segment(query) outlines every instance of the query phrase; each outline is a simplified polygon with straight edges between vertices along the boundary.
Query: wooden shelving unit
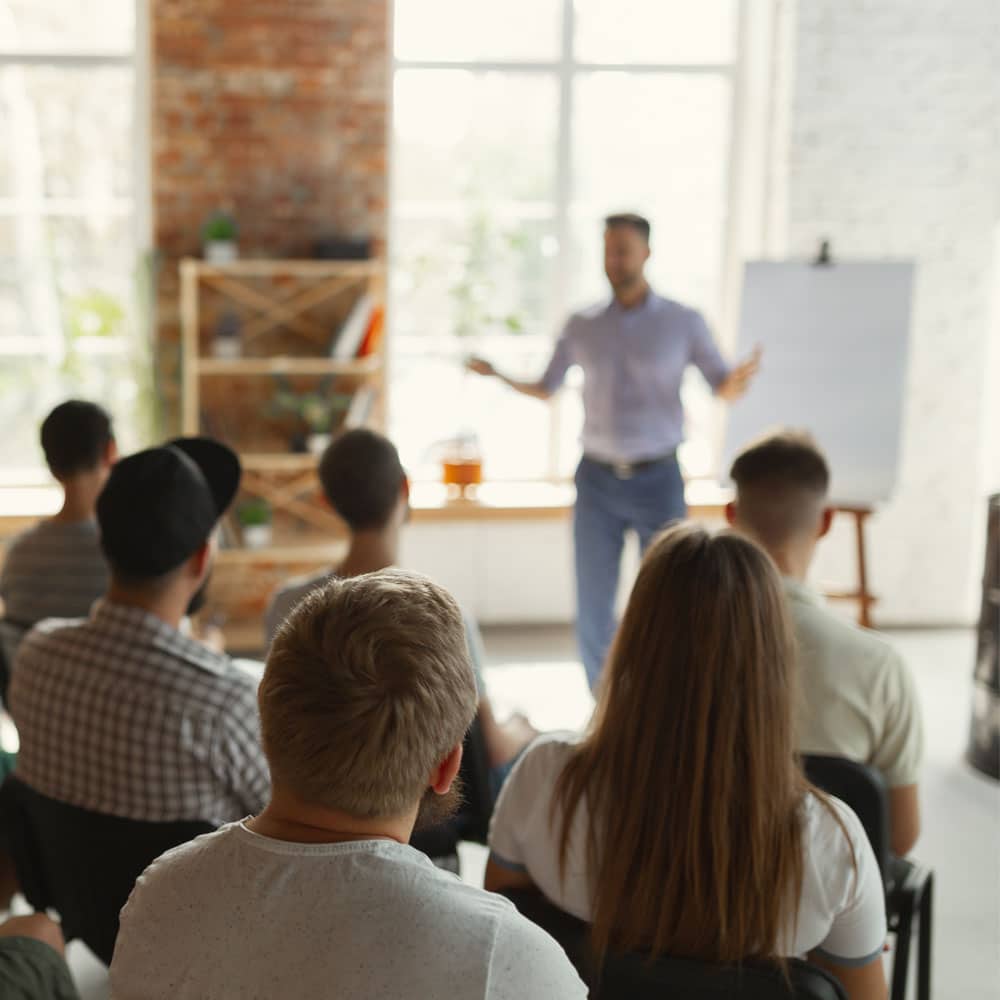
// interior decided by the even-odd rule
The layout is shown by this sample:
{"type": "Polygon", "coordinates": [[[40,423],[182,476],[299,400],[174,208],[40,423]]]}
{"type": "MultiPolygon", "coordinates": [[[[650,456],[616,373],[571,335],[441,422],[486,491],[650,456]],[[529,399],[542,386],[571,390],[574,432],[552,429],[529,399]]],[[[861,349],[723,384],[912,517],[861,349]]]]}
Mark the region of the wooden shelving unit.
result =
{"type": "Polygon", "coordinates": [[[272,587],[286,577],[331,564],[343,555],[344,526],[319,497],[315,454],[293,452],[265,412],[270,380],[281,379],[296,391],[315,391],[319,384],[346,396],[363,389],[374,394],[366,425],[384,426],[385,337],[371,355],[349,359],[331,357],[331,341],[358,297],[368,295],[380,306],[384,301],[384,264],[380,261],[243,260],[221,265],[187,258],[181,262],[182,431],[186,434],[213,434],[238,451],[244,471],[237,505],[253,496],[268,500],[274,515],[272,546],[254,549],[242,547],[234,518],[229,517],[228,544],[218,552],[217,609],[225,614],[227,639],[246,649],[248,636],[260,636],[260,617],[272,587]],[[242,357],[215,357],[211,347],[220,316],[234,312],[239,320],[242,357]]]}
{"type": "Polygon", "coordinates": [[[273,357],[234,359],[203,358],[196,361],[198,375],[268,375],[281,374],[324,375],[328,374],[341,375],[368,376],[377,373],[381,366],[381,359],[372,357],[353,361],[342,361],[320,358],[273,357]]]}

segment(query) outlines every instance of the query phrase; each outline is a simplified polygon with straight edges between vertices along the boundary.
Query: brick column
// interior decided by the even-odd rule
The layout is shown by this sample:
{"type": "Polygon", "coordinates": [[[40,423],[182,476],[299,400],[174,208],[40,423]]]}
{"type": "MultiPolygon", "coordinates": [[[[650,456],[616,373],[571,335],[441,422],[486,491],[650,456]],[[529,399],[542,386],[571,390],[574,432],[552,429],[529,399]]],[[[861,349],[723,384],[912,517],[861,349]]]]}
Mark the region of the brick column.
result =
{"type": "Polygon", "coordinates": [[[332,233],[371,237],[379,254],[384,253],[387,186],[387,138],[390,78],[387,0],[151,0],[152,189],[154,241],[159,254],[157,289],[159,362],[170,431],[176,427],[178,408],[178,259],[200,253],[200,230],[206,218],[217,209],[230,210],[239,223],[241,256],[272,257],[310,256],[316,237],[332,233]]]}

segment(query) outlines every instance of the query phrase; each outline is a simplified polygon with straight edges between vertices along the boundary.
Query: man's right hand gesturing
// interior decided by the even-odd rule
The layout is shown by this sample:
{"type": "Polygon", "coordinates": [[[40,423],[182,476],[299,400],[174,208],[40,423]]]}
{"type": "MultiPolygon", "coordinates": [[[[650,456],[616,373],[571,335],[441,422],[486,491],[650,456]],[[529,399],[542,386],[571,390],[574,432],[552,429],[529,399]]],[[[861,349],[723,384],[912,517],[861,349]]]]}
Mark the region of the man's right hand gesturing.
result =
{"type": "Polygon", "coordinates": [[[472,356],[466,359],[465,364],[466,369],[480,375],[487,376],[496,376],[496,371],[492,364],[484,359],[472,356]]]}

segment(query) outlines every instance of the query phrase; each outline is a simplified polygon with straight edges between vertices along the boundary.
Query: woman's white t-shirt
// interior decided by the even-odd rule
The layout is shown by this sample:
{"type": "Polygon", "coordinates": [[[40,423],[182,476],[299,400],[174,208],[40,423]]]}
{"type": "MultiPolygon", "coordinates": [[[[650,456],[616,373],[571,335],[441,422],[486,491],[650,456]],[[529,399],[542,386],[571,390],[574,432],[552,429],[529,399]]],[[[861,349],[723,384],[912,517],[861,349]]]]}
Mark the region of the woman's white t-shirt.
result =
{"type": "MultiPolygon", "coordinates": [[[[851,859],[851,848],[840,824],[817,797],[809,793],[804,803],[804,863],[802,888],[797,923],[783,952],[788,957],[801,957],[815,950],[837,965],[865,965],[881,954],[886,934],[884,888],[874,854],[856,814],[840,800],[831,799],[849,835],[857,865],[856,875],[851,859]]],[[[559,821],[553,823],[550,811],[554,786],[578,738],[571,734],[559,733],[542,735],[524,753],[503,786],[492,820],[489,839],[492,860],[502,867],[525,872],[552,903],[585,921],[590,921],[590,898],[586,868],[586,839],[589,817],[585,799],[575,813],[570,834],[565,881],[559,876],[559,821]]]]}

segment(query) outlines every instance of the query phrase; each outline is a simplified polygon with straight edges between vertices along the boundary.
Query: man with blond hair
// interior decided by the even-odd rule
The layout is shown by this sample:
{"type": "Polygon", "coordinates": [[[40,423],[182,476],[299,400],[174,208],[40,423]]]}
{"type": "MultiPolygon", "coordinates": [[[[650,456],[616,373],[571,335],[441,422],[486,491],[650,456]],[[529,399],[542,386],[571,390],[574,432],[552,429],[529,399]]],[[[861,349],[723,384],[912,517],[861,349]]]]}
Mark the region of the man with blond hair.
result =
{"type": "Polygon", "coordinates": [[[801,700],[798,718],[799,750],[804,753],[840,755],[872,765],[881,772],[889,788],[890,846],[899,857],[908,853],[918,838],[920,825],[917,785],[923,746],[921,710],[913,678],[898,653],[877,633],[857,627],[825,609],[821,596],[807,586],[806,579],[819,540],[828,533],[834,513],[828,502],[829,471],[825,458],[809,435],[786,429],[763,437],[737,455],[729,475],[737,487],[736,500],[726,509],[729,521],[764,547],[782,573],[797,641],[801,700]]]}
{"type": "Polygon", "coordinates": [[[124,910],[111,973],[112,994],[119,998],[168,998],[274,996],[288,999],[446,997],[450,1000],[525,1000],[584,997],[587,992],[559,946],[502,898],[461,883],[407,844],[417,821],[437,821],[454,805],[464,734],[475,713],[477,696],[459,609],[447,592],[422,577],[396,570],[334,580],[306,596],[277,631],[259,691],[262,736],[272,778],[271,802],[258,816],[230,825],[164,855],[141,876],[124,910]]]}

